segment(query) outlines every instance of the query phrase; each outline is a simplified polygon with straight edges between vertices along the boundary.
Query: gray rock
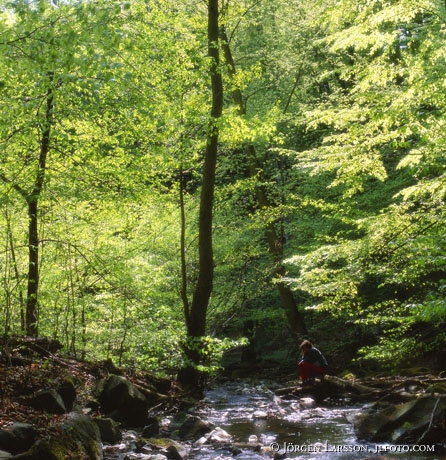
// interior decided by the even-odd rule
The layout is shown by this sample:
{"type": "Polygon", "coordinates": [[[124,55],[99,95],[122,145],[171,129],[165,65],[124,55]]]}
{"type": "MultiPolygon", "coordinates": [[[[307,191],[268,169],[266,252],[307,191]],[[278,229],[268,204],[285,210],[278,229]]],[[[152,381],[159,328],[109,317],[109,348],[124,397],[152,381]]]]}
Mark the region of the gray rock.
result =
{"type": "Polygon", "coordinates": [[[144,427],[142,433],[142,437],[146,438],[150,438],[158,435],[160,430],[160,424],[158,420],[154,417],[150,417],[148,420],[148,424],[144,427]]]}
{"type": "Polygon", "coordinates": [[[232,440],[232,436],[220,427],[216,427],[215,429],[210,432],[208,436],[208,440],[209,442],[218,443],[226,443],[231,441],[232,440]]]}
{"type": "Polygon", "coordinates": [[[73,406],[76,399],[76,390],[74,385],[72,381],[67,379],[58,387],[57,391],[61,397],[64,403],[67,412],[73,411],[73,406]]]}
{"type": "Polygon", "coordinates": [[[129,381],[124,377],[115,375],[111,375],[103,382],[103,386],[99,396],[99,400],[102,410],[112,418],[123,423],[125,426],[142,426],[147,422],[148,416],[149,403],[143,394],[129,381]]]}
{"type": "Polygon", "coordinates": [[[177,447],[176,445],[170,445],[166,450],[166,457],[170,460],[183,460],[185,454],[184,450],[181,449],[181,453],[180,451],[177,447]]]}
{"type": "Polygon", "coordinates": [[[446,437],[446,429],[441,426],[441,420],[446,419],[446,395],[436,396],[427,395],[418,398],[406,403],[394,406],[390,406],[372,413],[361,415],[354,423],[355,432],[358,439],[376,442],[387,442],[413,444],[422,439],[423,444],[433,444],[443,442],[446,437]]]}
{"type": "Polygon", "coordinates": [[[46,390],[40,390],[35,393],[31,397],[29,402],[32,407],[52,414],[63,414],[67,412],[63,399],[57,391],[53,389],[46,390]]]}
{"type": "Polygon", "coordinates": [[[123,460],[167,460],[167,458],[165,455],[158,453],[143,453],[139,452],[139,453],[138,453],[131,452],[127,453],[123,460]]]}
{"type": "Polygon", "coordinates": [[[160,438],[158,439],[151,439],[149,443],[145,446],[150,448],[152,451],[164,456],[164,460],[167,458],[170,460],[181,460],[187,456],[187,451],[184,445],[181,444],[172,439],[166,438],[160,438]]]}
{"type": "Polygon", "coordinates": [[[0,430],[0,449],[14,454],[26,451],[33,445],[37,437],[37,430],[32,424],[15,422],[10,426],[3,430],[0,430]]]}
{"type": "Polygon", "coordinates": [[[81,413],[71,412],[62,425],[63,430],[70,435],[79,446],[81,450],[86,452],[90,460],[101,460],[103,457],[102,445],[101,441],[100,430],[90,417],[81,413]]]}
{"type": "Polygon", "coordinates": [[[301,408],[306,409],[314,407],[316,404],[316,402],[314,398],[308,397],[304,397],[299,399],[299,403],[301,408]]]}
{"type": "Polygon", "coordinates": [[[101,439],[103,443],[112,444],[116,444],[122,440],[122,433],[119,427],[119,423],[110,418],[94,418],[92,419],[99,429],[101,439]]]}
{"type": "Polygon", "coordinates": [[[203,420],[197,416],[192,416],[190,414],[179,428],[178,433],[179,437],[184,440],[191,439],[198,439],[205,434],[212,430],[210,423],[203,420]]]}

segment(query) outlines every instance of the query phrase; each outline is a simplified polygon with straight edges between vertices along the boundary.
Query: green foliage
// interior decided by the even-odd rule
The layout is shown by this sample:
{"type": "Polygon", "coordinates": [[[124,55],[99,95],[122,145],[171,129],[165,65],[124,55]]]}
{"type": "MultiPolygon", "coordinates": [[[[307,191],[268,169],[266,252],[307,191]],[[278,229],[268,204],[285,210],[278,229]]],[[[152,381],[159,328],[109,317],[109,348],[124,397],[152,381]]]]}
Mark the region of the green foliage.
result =
{"type": "Polygon", "coordinates": [[[224,352],[239,346],[247,345],[247,341],[245,337],[238,340],[234,340],[227,338],[221,339],[209,336],[205,336],[194,338],[187,337],[188,345],[189,349],[199,352],[201,364],[189,363],[187,364],[194,366],[204,375],[212,375],[221,369],[221,365],[220,365],[222,358],[224,352]]]}
{"type": "MultiPolygon", "coordinates": [[[[310,132],[317,143],[294,154],[299,169],[308,175],[302,178],[309,184],[330,176],[325,199],[318,201],[314,191],[307,186],[299,189],[310,196],[300,208],[303,213],[308,213],[310,203],[319,203],[313,240],[320,243],[310,251],[298,246],[298,254],[288,259],[296,274],[289,280],[315,297],[315,307],[359,324],[374,325],[380,335],[375,345],[363,347],[361,353],[364,359],[372,358],[394,366],[435,347],[444,347],[444,339],[437,332],[423,348],[420,334],[411,335],[411,327],[419,321],[444,323],[444,233],[445,216],[444,155],[444,87],[440,69],[444,67],[444,7],[440,2],[354,2],[344,1],[325,11],[325,30],[318,43],[331,66],[329,71],[320,75],[325,91],[299,119],[299,127],[310,132]],[[335,234],[324,222],[334,218],[339,220],[335,234]]],[[[293,159],[293,152],[283,150],[286,155],[293,159]]]]}
{"type": "MultiPolygon", "coordinates": [[[[295,289],[295,295],[316,338],[326,337],[332,323],[349,325],[348,344],[359,349],[358,362],[379,361],[391,367],[445,346],[445,212],[446,85],[445,8],[441,0],[270,2],[236,2],[223,3],[222,18],[236,62],[235,76],[222,65],[226,104],[219,126],[221,134],[217,166],[214,217],[215,277],[208,317],[208,334],[200,344],[206,372],[213,372],[224,349],[235,345],[223,337],[241,338],[246,321],[255,320],[264,343],[271,343],[285,320],[272,284],[276,267],[263,230],[270,225],[281,238],[287,273],[283,280],[295,289]],[[259,166],[256,176],[249,172],[245,146],[253,146],[259,166]],[[229,95],[240,89],[247,113],[241,114],[229,95]],[[271,206],[260,206],[255,193],[262,187],[271,206]],[[274,325],[268,338],[266,325],[274,325]]],[[[0,325],[2,334],[23,332],[26,291],[28,218],[25,204],[39,167],[39,141],[46,122],[44,100],[49,89],[54,93],[50,146],[38,216],[40,241],[39,333],[61,339],[67,353],[88,358],[114,358],[117,362],[170,372],[181,364],[185,331],[181,301],[180,180],[184,178],[185,250],[188,287],[197,280],[197,228],[199,195],[210,108],[205,5],[196,2],[138,1],[124,3],[116,1],[61,2],[56,9],[47,2],[4,1],[0,10],[0,274],[0,325]]]]}

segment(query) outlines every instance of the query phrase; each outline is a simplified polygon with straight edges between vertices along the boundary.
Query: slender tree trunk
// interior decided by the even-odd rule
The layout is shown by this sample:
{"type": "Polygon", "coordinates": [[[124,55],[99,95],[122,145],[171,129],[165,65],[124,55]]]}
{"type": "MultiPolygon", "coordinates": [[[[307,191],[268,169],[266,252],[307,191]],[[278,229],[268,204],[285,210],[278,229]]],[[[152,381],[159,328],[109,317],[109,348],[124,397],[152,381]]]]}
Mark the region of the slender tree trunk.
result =
{"type": "Polygon", "coordinates": [[[39,277],[39,248],[38,225],[38,201],[36,197],[28,201],[28,217],[29,221],[28,236],[28,282],[27,289],[26,312],[26,331],[28,336],[37,336],[38,329],[37,325],[38,313],[38,299],[39,277]]]}
{"type": "Polygon", "coordinates": [[[37,336],[38,330],[38,310],[39,272],[39,242],[38,223],[39,199],[43,188],[46,169],[46,163],[50,147],[51,127],[53,119],[53,74],[48,72],[49,84],[46,96],[46,107],[40,142],[40,149],[36,175],[32,191],[27,195],[26,200],[28,207],[28,217],[29,221],[28,236],[28,281],[26,307],[26,331],[28,336],[37,336]]]}
{"type": "Polygon", "coordinates": [[[185,347],[185,355],[188,361],[185,367],[181,369],[178,377],[181,384],[189,390],[198,395],[202,392],[199,386],[200,378],[200,373],[197,368],[201,361],[200,350],[200,340],[206,333],[206,318],[209,301],[213,285],[213,248],[212,239],[213,207],[215,183],[215,175],[219,136],[219,131],[217,121],[222,114],[223,102],[223,87],[222,78],[219,67],[219,15],[218,0],[208,0],[208,55],[211,59],[211,67],[210,72],[212,96],[212,104],[209,122],[200,200],[199,223],[199,240],[198,244],[199,256],[199,272],[190,307],[185,309],[185,316],[187,329],[188,341],[185,347]]]}
{"type": "MultiPolygon", "coordinates": [[[[25,332],[25,305],[23,293],[22,288],[20,284],[20,275],[16,255],[14,240],[12,231],[10,218],[8,210],[6,209],[5,213],[7,237],[7,245],[6,250],[9,251],[11,259],[13,274],[14,272],[14,279],[17,285],[19,302],[20,308],[21,328],[22,332],[25,332]]],[[[9,322],[8,318],[5,322],[5,335],[7,335],[9,331],[9,322]]]]}
{"type": "MultiPolygon", "coordinates": [[[[298,309],[293,293],[287,284],[282,281],[287,271],[283,264],[283,239],[281,234],[277,230],[274,223],[268,223],[265,228],[265,233],[268,243],[269,251],[272,256],[274,267],[274,271],[276,284],[292,335],[296,340],[303,335],[307,335],[307,330],[302,313],[298,309]]],[[[253,144],[248,144],[245,149],[248,166],[248,173],[253,178],[258,178],[262,169],[258,161],[255,148],[253,144]]],[[[236,68],[225,29],[222,27],[220,32],[222,47],[230,76],[234,77],[236,73],[236,68]]],[[[257,204],[261,210],[272,206],[265,189],[261,184],[257,184],[255,192],[257,204]]],[[[232,92],[233,99],[238,108],[240,115],[246,115],[246,107],[241,90],[236,87],[232,92]]]]}
{"type": "Polygon", "coordinates": [[[181,255],[181,284],[180,293],[183,305],[183,310],[186,326],[189,322],[189,302],[187,290],[187,277],[186,254],[186,217],[184,197],[184,188],[185,188],[183,167],[181,165],[180,172],[180,187],[179,191],[181,220],[180,251],[181,255]]]}

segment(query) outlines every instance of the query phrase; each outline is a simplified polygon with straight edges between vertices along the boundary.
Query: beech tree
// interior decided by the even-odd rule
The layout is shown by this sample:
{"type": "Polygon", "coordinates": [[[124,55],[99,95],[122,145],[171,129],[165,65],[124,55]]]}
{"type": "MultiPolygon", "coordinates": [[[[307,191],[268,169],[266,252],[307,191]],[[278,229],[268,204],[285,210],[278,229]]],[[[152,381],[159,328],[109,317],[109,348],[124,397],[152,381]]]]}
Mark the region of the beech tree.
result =
{"type": "MultiPolygon", "coordinates": [[[[277,218],[269,217],[265,225],[264,230],[268,244],[268,248],[271,255],[274,273],[273,281],[278,289],[282,304],[293,336],[296,341],[307,333],[303,316],[299,310],[292,291],[289,286],[284,280],[286,273],[286,269],[283,263],[284,255],[284,237],[280,222],[277,224],[277,218]]],[[[259,160],[254,143],[247,142],[244,147],[249,177],[258,182],[255,186],[255,195],[260,213],[273,207],[264,183],[267,179],[262,177],[264,173],[263,166],[259,160]]],[[[220,32],[222,41],[223,52],[231,79],[235,80],[237,71],[225,25],[223,25],[220,32]]],[[[246,100],[243,96],[240,86],[236,83],[232,81],[232,95],[234,103],[237,107],[239,116],[244,117],[247,115],[246,100]]]]}
{"type": "Polygon", "coordinates": [[[62,340],[68,353],[79,356],[117,359],[119,363],[178,373],[182,383],[196,390],[201,371],[213,368],[212,353],[257,326],[264,345],[268,338],[283,352],[283,343],[304,335],[325,341],[324,348],[361,349],[358,359],[392,361],[386,350],[394,350],[399,360],[444,346],[444,110],[444,5],[441,0],[270,2],[176,2],[169,0],[120,2],[107,0],[92,2],[4,2],[0,10],[0,143],[3,161],[0,166],[0,324],[4,333],[46,334],[62,340]]]}
{"type": "Polygon", "coordinates": [[[44,10],[37,11],[31,7],[23,6],[16,12],[9,11],[14,28],[4,28],[2,33],[3,75],[7,68],[16,70],[9,74],[10,78],[3,82],[3,96],[8,102],[8,106],[4,107],[1,137],[5,154],[5,160],[0,171],[0,179],[23,199],[27,206],[28,228],[27,234],[28,262],[26,308],[24,327],[28,335],[35,336],[38,330],[38,298],[40,272],[39,247],[40,243],[39,230],[40,202],[44,187],[47,173],[49,156],[52,146],[56,93],[60,84],[56,58],[61,42],[57,43],[55,28],[58,21],[47,16],[44,10]],[[45,41],[49,46],[42,53],[42,45],[45,41]],[[34,75],[38,75],[37,82],[34,75]]]}
{"type": "MultiPolygon", "coordinates": [[[[0,178],[4,185],[4,194],[16,193],[24,202],[27,209],[27,245],[28,249],[26,311],[22,327],[27,334],[33,336],[37,335],[40,314],[39,305],[42,237],[44,212],[40,203],[45,199],[45,205],[58,198],[56,191],[63,181],[76,180],[84,162],[89,161],[88,148],[78,140],[87,137],[86,123],[95,123],[100,117],[101,104],[97,99],[94,107],[90,100],[104,91],[100,71],[105,67],[97,48],[95,60],[91,58],[96,44],[97,34],[118,10],[113,8],[103,9],[104,16],[94,16],[96,10],[84,5],[61,5],[55,8],[50,2],[28,3],[17,2],[9,4],[2,13],[1,48],[2,57],[1,72],[3,81],[2,98],[4,103],[2,109],[1,140],[6,158],[0,169],[0,178]],[[49,190],[49,183],[55,186],[49,190]]],[[[115,36],[110,32],[108,45],[113,47],[115,36]]]]}
{"type": "Polygon", "coordinates": [[[346,318],[354,326],[369,331],[368,344],[360,350],[363,357],[392,365],[441,346],[445,335],[439,332],[444,322],[443,282],[446,272],[440,254],[444,253],[441,234],[444,226],[444,109],[441,82],[444,65],[444,50],[441,30],[445,16],[444,3],[439,1],[355,2],[346,1],[327,8],[322,18],[324,25],[317,42],[320,54],[328,65],[315,82],[323,91],[306,105],[306,111],[298,122],[316,146],[294,154],[296,159],[307,174],[306,182],[325,177],[327,188],[324,202],[322,194],[307,197],[322,213],[336,219],[338,226],[319,236],[327,241],[311,251],[303,251],[292,259],[296,271],[295,286],[313,295],[313,308],[346,318]],[[424,335],[433,328],[437,331],[428,342],[424,335]]]}
{"type": "Polygon", "coordinates": [[[206,333],[206,316],[213,285],[213,269],[214,265],[212,236],[213,232],[213,210],[216,168],[219,142],[219,132],[218,119],[222,116],[223,104],[223,86],[220,65],[219,26],[219,0],[208,0],[207,9],[207,26],[208,56],[210,60],[210,67],[209,71],[211,83],[212,98],[201,184],[200,200],[198,245],[199,261],[198,277],[195,285],[191,304],[184,302],[184,312],[187,331],[187,342],[185,346],[186,357],[190,360],[180,372],[179,381],[193,391],[199,390],[199,370],[197,366],[201,363],[202,359],[200,352],[202,346],[201,341],[206,333]]]}

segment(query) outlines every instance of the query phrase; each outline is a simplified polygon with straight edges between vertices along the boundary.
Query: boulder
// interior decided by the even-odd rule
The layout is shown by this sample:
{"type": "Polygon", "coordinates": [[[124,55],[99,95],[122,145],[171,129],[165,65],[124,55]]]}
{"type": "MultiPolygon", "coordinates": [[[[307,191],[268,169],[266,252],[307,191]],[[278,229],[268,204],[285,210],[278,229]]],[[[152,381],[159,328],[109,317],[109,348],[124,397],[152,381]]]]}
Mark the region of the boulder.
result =
{"type": "Polygon", "coordinates": [[[374,412],[361,415],[354,423],[355,432],[358,439],[374,442],[387,442],[413,444],[421,441],[425,444],[434,444],[443,442],[446,437],[446,429],[441,422],[446,418],[446,395],[439,396],[425,395],[409,402],[376,410],[374,412]]]}
{"type": "Polygon", "coordinates": [[[67,379],[58,387],[57,392],[61,397],[67,412],[73,411],[73,406],[76,399],[76,390],[73,381],[69,379],[67,379]]]}
{"type": "Polygon", "coordinates": [[[299,404],[302,409],[306,409],[311,408],[316,406],[316,404],[317,404],[315,399],[310,397],[304,397],[299,399],[299,404]]]}
{"type": "Polygon", "coordinates": [[[16,454],[28,450],[34,443],[37,437],[37,430],[32,424],[15,422],[10,426],[3,430],[0,430],[0,449],[12,454],[16,454]]]}
{"type": "Polygon", "coordinates": [[[94,460],[99,460],[103,458],[101,438],[100,431],[98,427],[89,416],[76,412],[71,412],[62,425],[62,429],[68,434],[77,445],[80,451],[87,453],[87,458],[94,460]]]}
{"type": "Polygon", "coordinates": [[[175,433],[175,435],[179,435],[178,434],[179,429],[191,415],[186,412],[182,411],[179,411],[172,417],[169,423],[168,427],[168,431],[171,433],[175,433]]]}
{"type": "Polygon", "coordinates": [[[185,447],[174,440],[167,438],[161,438],[153,439],[154,438],[145,440],[145,446],[153,453],[157,452],[164,456],[164,460],[167,458],[170,460],[180,460],[187,456],[187,451],[185,447]]]}
{"type": "Polygon", "coordinates": [[[19,454],[11,458],[11,460],[59,460],[65,458],[64,455],[69,452],[74,460],[81,459],[75,452],[70,449],[67,444],[62,441],[62,439],[40,439],[28,451],[19,454]]]}
{"type": "Polygon", "coordinates": [[[99,430],[89,417],[80,413],[71,412],[61,427],[61,432],[59,436],[48,438],[38,440],[28,451],[21,453],[11,458],[11,460],[60,460],[69,458],[72,460],[103,460],[102,446],[100,439],[99,430]]]}
{"type": "Polygon", "coordinates": [[[160,430],[160,424],[158,419],[154,417],[149,417],[146,427],[145,425],[142,432],[142,437],[145,438],[150,438],[154,437],[158,435],[160,430]]]}
{"type": "Polygon", "coordinates": [[[166,455],[167,459],[172,460],[184,460],[182,459],[186,456],[184,450],[185,449],[180,449],[175,445],[171,445],[167,447],[166,451],[166,455]]]}
{"type": "Polygon", "coordinates": [[[60,394],[56,390],[52,389],[48,389],[46,390],[40,390],[32,395],[29,401],[30,406],[36,409],[41,410],[48,413],[55,414],[63,414],[67,412],[64,402],[60,394]]]}
{"type": "Polygon", "coordinates": [[[93,421],[97,426],[99,430],[101,439],[103,443],[112,444],[110,445],[116,444],[122,440],[122,433],[119,427],[119,423],[110,418],[94,418],[93,421]]]}
{"type": "Polygon", "coordinates": [[[147,423],[148,415],[149,403],[144,395],[129,381],[124,377],[116,375],[111,375],[102,382],[103,385],[98,398],[103,412],[126,426],[142,426],[147,423]]]}
{"type": "Polygon", "coordinates": [[[179,428],[178,433],[179,438],[183,440],[193,439],[196,440],[205,434],[211,431],[212,428],[209,422],[203,421],[200,417],[196,416],[189,415],[182,424],[179,428]]]}

